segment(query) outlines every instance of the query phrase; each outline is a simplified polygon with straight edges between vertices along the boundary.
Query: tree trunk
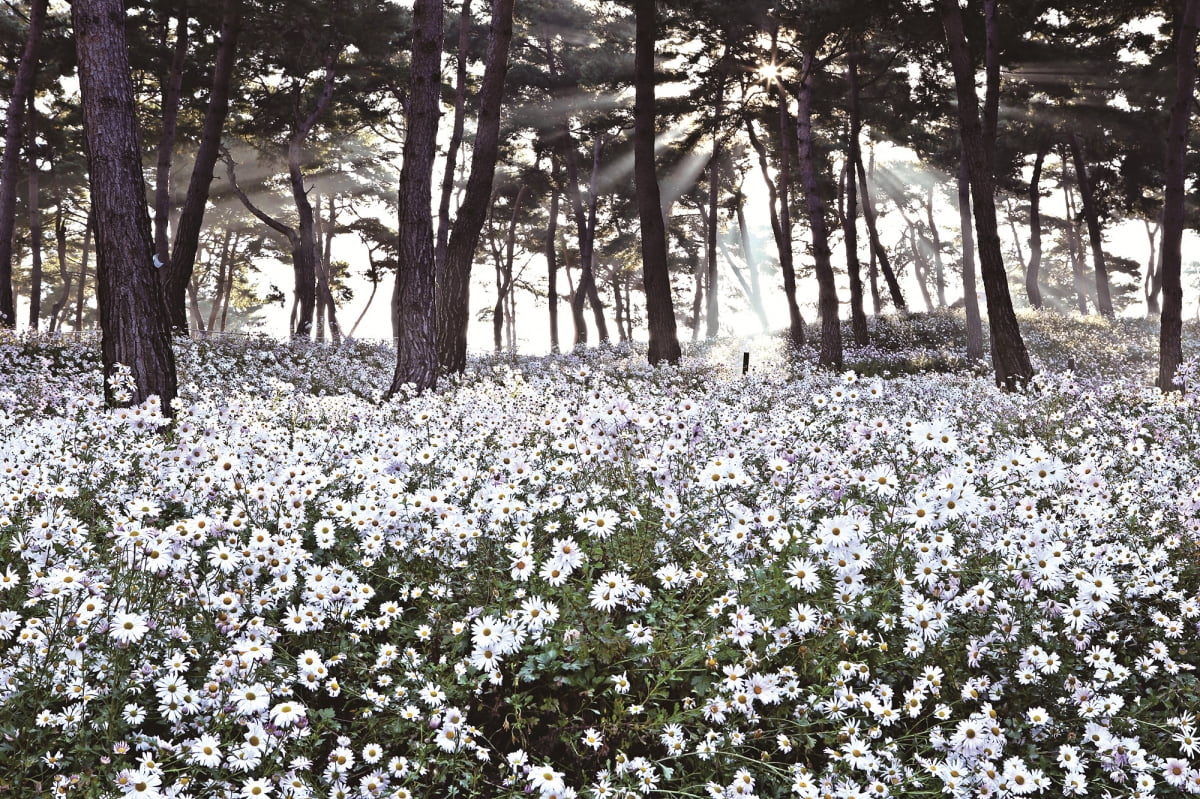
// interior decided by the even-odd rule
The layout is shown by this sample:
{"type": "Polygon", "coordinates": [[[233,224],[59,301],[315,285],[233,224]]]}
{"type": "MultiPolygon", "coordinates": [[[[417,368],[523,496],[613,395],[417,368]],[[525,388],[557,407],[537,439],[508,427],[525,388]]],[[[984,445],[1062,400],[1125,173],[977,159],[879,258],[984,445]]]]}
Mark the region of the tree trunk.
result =
{"type": "Polygon", "coordinates": [[[189,308],[193,325],[195,329],[199,334],[204,335],[207,331],[199,304],[198,294],[196,286],[195,274],[189,282],[187,289],[189,308]]]}
{"type": "Polygon", "coordinates": [[[227,329],[227,321],[233,288],[235,283],[237,262],[236,257],[236,248],[235,248],[229,265],[221,303],[221,314],[219,322],[219,329],[221,333],[225,333],[227,329]]]}
{"type": "Polygon", "coordinates": [[[153,247],[137,132],[136,113],[125,32],[125,9],[121,0],[74,0],[72,10],[92,202],[95,209],[98,269],[98,288],[106,401],[110,403],[141,402],[157,394],[164,414],[170,415],[176,392],[176,374],[165,305],[157,285],[152,259],[153,247]],[[119,363],[131,369],[134,390],[128,396],[113,385],[119,363]]]}
{"type": "Polygon", "coordinates": [[[94,203],[89,210],[85,223],[84,237],[80,261],[80,267],[79,284],[77,289],[74,322],[74,328],[77,332],[82,330],[82,322],[86,296],[87,277],[92,241],[94,233],[94,203]]]}
{"type": "MultiPolygon", "coordinates": [[[[879,271],[878,266],[879,262],[875,246],[877,236],[869,227],[869,263],[868,274],[873,306],[873,313],[877,316],[881,314],[882,308],[881,296],[878,283],[879,271]]],[[[864,218],[874,214],[871,197],[866,193],[866,185],[864,181],[861,185],[863,195],[864,213],[864,218]]],[[[870,157],[869,178],[874,181],[875,161],[873,145],[870,150],[870,157]]],[[[856,176],[858,166],[861,162],[861,157],[859,162],[855,164],[856,176]]]]}
{"type": "Polygon", "coordinates": [[[1040,310],[1043,306],[1039,283],[1039,276],[1042,254],[1042,235],[1040,211],[1040,179],[1044,162],[1049,146],[1048,142],[1040,141],[1038,147],[1029,189],[1030,213],[1030,257],[1026,272],[1025,280],[1027,295],[1031,306],[1040,310]]]}
{"type": "Polygon", "coordinates": [[[220,151],[221,135],[227,115],[238,39],[241,29],[242,0],[224,0],[219,44],[213,69],[213,76],[199,144],[183,205],[176,226],[170,261],[160,276],[167,302],[170,323],[176,335],[188,335],[188,324],[185,307],[187,287],[190,283],[214,170],[220,151]]]}
{"type": "MultiPolygon", "coordinates": [[[[1063,165],[1062,184],[1064,195],[1065,221],[1064,229],[1069,259],[1072,269],[1073,290],[1076,298],[1078,312],[1082,315],[1088,314],[1088,306],[1083,269],[1083,258],[1081,250],[1081,242],[1077,233],[1078,221],[1073,194],[1071,190],[1071,182],[1066,169],[1066,160],[1063,156],[1062,161],[1063,165]]],[[[1065,150],[1061,153],[1065,157],[1065,150]]]]}
{"type": "Polygon", "coordinates": [[[434,258],[436,283],[444,283],[446,255],[451,225],[450,220],[450,206],[454,187],[458,156],[464,133],[468,51],[472,0],[463,0],[460,12],[459,35],[457,56],[453,122],[451,135],[448,145],[440,193],[434,258]]]}
{"type": "MultiPolygon", "coordinates": [[[[777,248],[784,285],[784,291],[789,311],[789,340],[794,348],[804,346],[806,331],[797,301],[791,237],[790,213],[787,198],[787,148],[781,144],[780,159],[781,163],[780,180],[778,187],[770,176],[766,148],[757,136],[752,120],[747,116],[746,127],[750,141],[757,154],[761,173],[768,190],[770,222],[777,248]]],[[[785,141],[790,138],[790,130],[783,130],[785,141]]],[[[780,91],[781,103],[786,94],[780,91]]]]}
{"type": "Polygon", "coordinates": [[[435,159],[439,110],[440,62],[443,34],[442,0],[416,0],[414,5],[412,57],[402,169],[399,182],[397,214],[399,231],[396,280],[393,298],[393,317],[397,325],[397,364],[388,393],[389,398],[407,384],[422,392],[436,385],[438,359],[436,326],[433,217],[431,213],[433,168],[435,159]]]}
{"type": "Polygon", "coordinates": [[[1078,181],[1084,216],[1088,229],[1095,271],[1098,309],[1103,316],[1111,319],[1114,314],[1103,245],[1103,234],[1100,226],[1099,213],[1090,176],[1087,167],[1082,145],[1078,134],[1072,133],[1069,143],[1078,181]]]}
{"type": "Polygon", "coordinates": [[[982,323],[978,299],[978,290],[976,280],[974,228],[972,224],[971,201],[971,192],[965,152],[960,150],[960,165],[957,181],[958,200],[962,247],[962,276],[967,334],[967,358],[971,361],[981,361],[984,353],[982,323]]]}
{"type": "Polygon", "coordinates": [[[985,54],[985,94],[982,124],[982,135],[987,157],[988,168],[994,179],[994,156],[998,132],[998,124],[1001,74],[1000,66],[1000,39],[997,15],[997,0],[984,0],[985,54]]]}
{"type": "Polygon", "coordinates": [[[62,291],[52,305],[48,323],[48,332],[55,333],[59,328],[60,315],[70,297],[74,279],[73,273],[69,266],[67,255],[67,241],[66,218],[63,206],[64,202],[61,191],[61,187],[56,179],[56,184],[59,188],[56,200],[55,229],[56,251],[59,273],[62,280],[62,291]]]}
{"type": "Polygon", "coordinates": [[[1163,304],[1160,326],[1160,348],[1158,386],[1163,391],[1183,390],[1183,386],[1175,384],[1174,377],[1182,361],[1182,295],[1181,272],[1182,260],[1181,243],[1185,222],[1185,196],[1187,141],[1196,75],[1195,59],[1198,29],[1200,25],[1200,0],[1187,0],[1175,44],[1176,62],[1176,85],[1167,130],[1163,219],[1163,239],[1161,264],[1163,304]]]}
{"type": "MultiPolygon", "coordinates": [[[[322,222],[321,246],[318,250],[317,294],[323,308],[332,343],[336,346],[341,344],[343,336],[337,316],[336,302],[331,289],[332,273],[332,244],[337,224],[336,209],[333,197],[328,197],[328,218],[322,222]]],[[[320,219],[319,209],[316,216],[320,219]]]]}
{"type": "Polygon", "coordinates": [[[864,295],[858,251],[857,225],[858,207],[857,183],[854,164],[861,159],[860,141],[861,131],[861,118],[859,105],[858,54],[856,41],[847,56],[847,75],[849,95],[849,135],[847,163],[843,165],[843,175],[849,178],[846,182],[846,213],[842,216],[851,304],[851,326],[855,344],[861,347],[869,344],[869,334],[864,307],[864,295]]]}
{"type": "Polygon", "coordinates": [[[821,340],[819,364],[832,369],[842,369],[843,357],[837,296],[825,215],[825,206],[820,194],[813,153],[812,114],[813,90],[813,71],[815,67],[815,50],[811,48],[805,51],[798,95],[797,126],[798,161],[800,181],[805,196],[818,288],[818,307],[821,318],[821,340]]]}
{"type": "Polygon", "coordinates": [[[958,0],[940,0],[943,24],[955,80],[960,132],[968,170],[982,276],[988,308],[993,365],[997,384],[1008,390],[1014,390],[1032,378],[1033,370],[1018,325],[1010,296],[997,227],[993,182],[987,145],[981,128],[973,75],[958,0]]]}
{"type": "Polygon", "coordinates": [[[894,271],[891,266],[890,259],[878,233],[876,212],[874,202],[869,190],[866,172],[862,160],[861,155],[855,164],[863,197],[863,210],[869,233],[872,250],[878,260],[880,270],[883,274],[893,304],[900,313],[907,313],[908,309],[894,271]]]}
{"type": "Polygon", "coordinates": [[[556,253],[557,233],[559,209],[559,197],[558,184],[559,170],[557,161],[551,155],[552,171],[550,206],[546,232],[544,249],[547,266],[548,289],[547,291],[549,316],[551,351],[557,354],[560,350],[558,322],[558,300],[557,277],[558,267],[556,253]]]}
{"type": "Polygon", "coordinates": [[[692,305],[691,334],[691,340],[693,344],[697,342],[699,338],[700,325],[704,307],[704,277],[705,271],[698,252],[694,247],[687,250],[689,263],[694,283],[694,289],[692,305]]]}
{"type": "Polygon", "coordinates": [[[1160,255],[1157,244],[1162,233],[1162,218],[1161,213],[1152,228],[1149,221],[1143,219],[1148,239],[1150,250],[1144,288],[1148,317],[1159,315],[1161,311],[1159,300],[1162,287],[1162,276],[1159,262],[1160,255]]]}
{"type": "Polygon", "coordinates": [[[935,187],[931,185],[928,190],[926,223],[929,229],[929,244],[933,261],[936,293],[939,308],[947,307],[945,271],[941,248],[942,244],[934,213],[935,187]]]}
{"type": "Polygon", "coordinates": [[[932,313],[934,309],[933,302],[928,290],[928,279],[929,265],[927,252],[928,243],[924,236],[919,234],[915,226],[910,226],[908,232],[909,243],[914,259],[914,271],[918,288],[924,302],[927,312],[932,313]]]}
{"type": "Polygon", "coordinates": [[[494,349],[498,354],[501,350],[501,340],[504,329],[505,309],[508,298],[513,286],[513,271],[515,252],[517,221],[519,212],[527,191],[527,186],[522,183],[514,200],[505,239],[505,246],[497,289],[497,298],[493,315],[493,329],[494,349]]]}
{"type": "Polygon", "coordinates": [[[499,146],[500,115],[509,60],[514,0],[493,0],[488,53],[480,89],[479,112],[470,172],[463,201],[448,240],[444,279],[438,286],[436,296],[436,339],[441,365],[449,372],[462,372],[466,364],[467,330],[470,317],[469,290],[471,267],[491,198],[493,181],[499,146]]]}
{"type": "Polygon", "coordinates": [[[634,117],[634,168],[637,200],[641,227],[641,248],[649,334],[648,358],[651,365],[662,363],[676,364],[682,356],[677,334],[667,257],[667,241],[655,160],[656,116],[654,57],[658,30],[656,0],[634,0],[635,36],[634,74],[635,94],[634,117]]]}
{"type": "Polygon", "coordinates": [[[217,270],[214,283],[213,292],[207,323],[207,330],[215,330],[222,299],[230,257],[231,242],[233,238],[232,230],[226,229],[222,242],[217,262],[217,270]]]}
{"type": "Polygon", "coordinates": [[[40,172],[37,155],[38,114],[34,102],[34,94],[31,92],[27,99],[28,104],[26,125],[28,134],[26,147],[28,167],[28,220],[30,235],[31,261],[30,278],[31,282],[28,324],[30,330],[36,331],[39,327],[41,308],[43,274],[42,261],[42,229],[40,199],[40,172]]]}
{"type": "Polygon", "coordinates": [[[12,283],[13,237],[14,230],[18,171],[25,112],[34,88],[34,77],[37,66],[37,51],[45,23],[47,0],[32,0],[29,15],[30,22],[22,55],[17,69],[7,110],[5,144],[0,163],[0,326],[12,328],[16,326],[16,314],[12,283]]]}
{"type": "Polygon", "coordinates": [[[707,301],[705,315],[706,323],[705,338],[712,339],[719,334],[719,287],[717,249],[717,244],[719,233],[719,208],[718,199],[720,170],[719,166],[720,144],[714,140],[713,152],[709,162],[709,174],[708,223],[706,245],[706,282],[707,301]]]}
{"type": "MultiPolygon", "coordinates": [[[[162,83],[162,128],[157,150],[153,219],[155,252],[159,264],[166,265],[169,261],[168,227],[170,214],[170,174],[172,165],[181,95],[183,71],[189,43],[188,26],[189,19],[187,0],[180,0],[176,10],[175,40],[171,58],[166,65],[165,74],[162,83]]],[[[164,20],[163,47],[167,47],[166,34],[167,27],[164,20]]]]}

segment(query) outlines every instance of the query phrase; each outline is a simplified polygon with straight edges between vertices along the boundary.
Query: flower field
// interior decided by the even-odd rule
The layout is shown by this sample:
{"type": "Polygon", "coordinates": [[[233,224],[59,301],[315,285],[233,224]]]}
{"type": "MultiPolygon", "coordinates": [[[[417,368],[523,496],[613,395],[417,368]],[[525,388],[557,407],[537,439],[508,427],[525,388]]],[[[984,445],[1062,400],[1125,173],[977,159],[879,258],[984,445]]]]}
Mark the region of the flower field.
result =
{"type": "Polygon", "coordinates": [[[0,339],[0,794],[17,796],[150,797],[829,797],[1183,796],[1200,794],[1200,396],[1147,389],[1155,344],[1145,329],[1041,316],[1021,319],[1042,372],[1025,394],[1002,394],[933,347],[945,318],[883,328],[897,346],[848,355],[857,371],[829,374],[783,356],[774,341],[754,344],[750,374],[741,374],[741,346],[695,353],[679,368],[650,370],[639,353],[618,349],[542,359],[482,360],[432,394],[381,402],[392,353],[365,345],[308,348],[249,339],[180,346],[181,404],[170,426],[153,406],[104,410],[95,344],[0,339]]]}

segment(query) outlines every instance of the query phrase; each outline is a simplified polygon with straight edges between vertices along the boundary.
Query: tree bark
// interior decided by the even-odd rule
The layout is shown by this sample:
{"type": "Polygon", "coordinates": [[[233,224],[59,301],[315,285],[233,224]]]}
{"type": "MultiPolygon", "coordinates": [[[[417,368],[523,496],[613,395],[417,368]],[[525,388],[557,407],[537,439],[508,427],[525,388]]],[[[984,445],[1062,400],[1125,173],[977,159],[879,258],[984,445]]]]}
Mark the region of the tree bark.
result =
{"type": "Polygon", "coordinates": [[[862,160],[860,156],[855,165],[863,198],[863,210],[870,238],[872,250],[878,260],[880,270],[883,274],[893,304],[900,313],[907,313],[908,308],[894,271],[891,266],[889,255],[878,234],[876,209],[870,192],[865,169],[862,160]]]}
{"type": "Polygon", "coordinates": [[[1167,129],[1163,221],[1163,238],[1161,262],[1163,304],[1160,325],[1159,371],[1157,385],[1163,391],[1182,391],[1183,387],[1173,381],[1182,360],[1182,290],[1181,277],[1182,257],[1181,244],[1185,221],[1185,195],[1187,143],[1196,74],[1195,60],[1198,30],[1200,26],[1200,0],[1186,0],[1175,44],[1176,66],[1175,90],[1167,129]]]}
{"type": "Polygon", "coordinates": [[[971,361],[982,361],[984,353],[982,323],[978,299],[975,258],[976,249],[972,222],[971,203],[971,191],[965,151],[960,150],[960,165],[957,181],[958,201],[962,246],[962,275],[967,336],[967,358],[971,361]]]}
{"type": "Polygon", "coordinates": [[[1049,148],[1048,142],[1040,141],[1036,155],[1029,190],[1030,212],[1030,257],[1026,272],[1025,280],[1027,295],[1031,306],[1041,310],[1043,303],[1039,283],[1039,276],[1042,254],[1042,231],[1040,211],[1040,180],[1045,157],[1049,148]]]}
{"type": "Polygon", "coordinates": [[[439,201],[434,261],[437,284],[443,282],[450,227],[450,206],[454,187],[458,156],[464,133],[467,66],[472,0],[463,0],[460,12],[460,21],[457,57],[453,123],[451,135],[448,145],[439,201]]]}
{"type": "Polygon", "coordinates": [[[654,57],[658,30],[656,0],[634,0],[635,38],[634,73],[635,95],[634,118],[634,168],[637,200],[641,227],[641,248],[649,334],[648,358],[651,365],[663,363],[676,364],[682,355],[678,339],[667,259],[667,241],[655,160],[656,114],[654,57]]]}
{"type": "Polygon", "coordinates": [[[214,283],[212,301],[210,307],[207,324],[207,330],[215,330],[222,299],[230,257],[230,250],[233,233],[227,228],[223,236],[217,263],[217,270],[214,283]]]}
{"type": "Polygon", "coordinates": [[[77,289],[74,322],[74,328],[78,333],[82,328],[82,321],[86,297],[87,275],[94,233],[94,205],[89,209],[85,224],[84,237],[80,261],[80,267],[79,284],[77,289]]]}
{"type": "MultiPolygon", "coordinates": [[[[168,229],[170,213],[170,174],[172,165],[182,87],[183,71],[189,43],[188,26],[189,19],[187,0],[180,0],[176,12],[175,40],[171,58],[166,66],[162,87],[162,128],[157,150],[153,219],[155,251],[159,264],[166,265],[170,259],[168,236],[168,229]]],[[[166,46],[166,27],[164,23],[163,46],[166,46]]]]}
{"type": "Polygon", "coordinates": [[[22,55],[17,69],[7,110],[5,144],[0,163],[0,326],[12,328],[16,325],[15,301],[12,284],[13,236],[14,231],[18,169],[25,113],[29,101],[33,94],[34,78],[37,66],[37,52],[44,27],[48,0],[33,0],[30,6],[30,22],[22,55]]]}
{"type": "MultiPolygon", "coordinates": [[[[791,236],[790,212],[788,208],[786,168],[788,164],[786,144],[781,144],[780,161],[781,165],[779,186],[770,176],[765,145],[758,139],[752,120],[748,117],[746,121],[746,128],[751,143],[757,154],[761,173],[768,190],[770,221],[777,248],[784,285],[784,291],[789,311],[789,340],[793,347],[798,348],[804,346],[806,335],[805,325],[797,303],[791,236]]],[[[782,131],[785,142],[790,138],[790,129],[782,131]]],[[[780,91],[781,103],[786,94],[780,91]]]]}
{"type": "Polygon", "coordinates": [[[1099,213],[1092,183],[1087,167],[1082,144],[1077,133],[1072,133],[1069,144],[1079,185],[1083,213],[1088,229],[1095,273],[1098,309],[1103,316],[1111,319],[1114,314],[1103,244],[1103,236],[1100,224],[1099,213]]]}
{"type": "Polygon", "coordinates": [[[1081,242],[1077,234],[1078,219],[1073,194],[1071,190],[1071,180],[1066,169],[1065,149],[1061,151],[1062,156],[1063,170],[1061,181],[1064,195],[1065,220],[1064,229],[1069,259],[1072,270],[1072,285],[1076,300],[1078,313],[1085,316],[1088,312],[1088,305],[1083,268],[1083,258],[1081,250],[1081,242]]]}
{"type": "Polygon", "coordinates": [[[837,296],[825,215],[825,206],[821,197],[813,153],[812,112],[815,50],[810,47],[804,54],[801,80],[798,93],[797,130],[798,158],[800,181],[805,197],[818,289],[818,306],[821,319],[821,340],[819,364],[832,369],[842,369],[843,357],[837,296]]]}
{"type": "Polygon", "coordinates": [[[438,360],[435,299],[434,238],[432,213],[432,175],[435,158],[439,111],[440,61],[443,36],[442,0],[416,0],[414,7],[411,75],[407,111],[407,124],[398,194],[397,218],[399,231],[396,280],[393,298],[393,318],[397,323],[397,361],[388,397],[408,384],[421,392],[436,385],[438,360]]]}
{"type": "Polygon", "coordinates": [[[1000,40],[997,13],[997,0],[984,0],[985,52],[985,94],[982,124],[982,134],[987,157],[989,171],[994,175],[994,156],[998,132],[998,122],[1001,72],[1000,67],[1000,40]]]}
{"type": "Polygon", "coordinates": [[[470,316],[469,294],[471,267],[489,205],[499,145],[500,116],[513,29],[513,0],[493,0],[488,53],[481,85],[477,129],[468,180],[463,201],[448,240],[444,276],[437,289],[436,300],[437,345],[441,364],[448,372],[462,372],[466,363],[467,332],[470,316]]]}
{"type": "Polygon", "coordinates": [[[550,205],[544,247],[547,269],[548,288],[547,293],[549,316],[551,349],[552,353],[558,353],[560,349],[558,322],[557,255],[557,233],[559,209],[559,195],[558,184],[559,170],[557,161],[551,156],[552,173],[550,205]]]}
{"type": "Polygon", "coordinates": [[[125,30],[125,9],[121,0],[74,0],[72,10],[92,203],[95,210],[98,268],[98,288],[106,401],[114,404],[127,398],[113,387],[119,363],[131,369],[134,387],[128,399],[139,403],[157,394],[164,414],[171,416],[177,383],[166,308],[156,282],[149,214],[146,199],[125,30]]]}
{"type": "Polygon", "coordinates": [[[926,222],[929,229],[929,242],[934,268],[935,286],[939,308],[945,308],[947,304],[945,272],[941,249],[942,244],[934,213],[935,187],[931,185],[928,190],[926,212],[927,210],[926,222]]]}
{"type": "Polygon", "coordinates": [[[509,295],[513,287],[513,273],[518,215],[528,188],[522,183],[514,200],[505,239],[505,247],[500,271],[501,277],[497,289],[497,298],[493,315],[493,335],[495,352],[500,353],[505,315],[504,311],[509,295]]]}
{"type": "Polygon", "coordinates": [[[39,329],[41,309],[43,275],[42,254],[42,224],[40,202],[40,172],[37,154],[38,114],[34,101],[34,95],[31,91],[27,99],[28,104],[26,125],[27,139],[26,147],[28,168],[28,220],[30,235],[31,261],[30,276],[30,301],[28,323],[29,329],[35,331],[39,329]]]}
{"type": "Polygon", "coordinates": [[[706,284],[707,300],[705,312],[706,326],[705,330],[706,338],[712,339],[719,334],[719,286],[717,248],[719,220],[718,194],[720,186],[719,180],[720,170],[719,166],[720,144],[714,140],[713,152],[709,162],[709,174],[708,223],[706,245],[706,284]]]}
{"type": "Polygon", "coordinates": [[[993,182],[987,146],[980,123],[977,95],[958,0],[940,0],[942,19],[955,80],[960,131],[968,172],[982,275],[988,308],[993,365],[997,384],[1008,390],[1014,390],[1032,378],[1033,372],[1011,301],[997,227],[993,182]]]}
{"type": "Polygon", "coordinates": [[[170,261],[161,271],[160,277],[167,302],[170,323],[176,335],[187,335],[186,291],[191,279],[215,166],[220,153],[221,135],[228,112],[229,98],[241,25],[242,0],[224,0],[220,37],[200,141],[184,201],[176,226],[170,261]]]}
{"type": "Polygon", "coordinates": [[[847,162],[843,167],[843,175],[847,175],[845,201],[847,210],[843,217],[844,242],[850,288],[851,312],[851,328],[856,346],[869,345],[869,334],[864,307],[864,295],[858,251],[857,225],[858,207],[857,183],[854,166],[861,158],[860,140],[861,132],[861,116],[859,107],[858,46],[856,41],[847,56],[847,67],[849,127],[849,136],[847,162]]]}
{"type": "Polygon", "coordinates": [[[1144,288],[1148,317],[1159,315],[1161,311],[1159,300],[1162,288],[1162,277],[1160,265],[1161,255],[1157,246],[1162,232],[1162,218],[1161,213],[1152,228],[1149,221],[1143,219],[1148,239],[1150,250],[1144,288]]]}

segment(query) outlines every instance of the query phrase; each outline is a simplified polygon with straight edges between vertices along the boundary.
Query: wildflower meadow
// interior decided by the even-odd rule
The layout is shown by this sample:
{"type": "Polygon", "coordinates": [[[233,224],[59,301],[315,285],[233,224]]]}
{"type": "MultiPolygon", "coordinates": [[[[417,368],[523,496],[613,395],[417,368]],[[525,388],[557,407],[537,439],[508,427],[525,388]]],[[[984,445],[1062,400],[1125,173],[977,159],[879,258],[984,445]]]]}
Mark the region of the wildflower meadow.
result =
{"type": "Polygon", "coordinates": [[[180,343],[180,401],[169,425],[157,405],[105,409],[96,344],[7,335],[0,344],[0,794],[16,796],[231,798],[588,797],[1170,797],[1200,794],[1200,394],[1150,389],[1154,341],[1143,326],[1037,315],[1021,318],[1040,371],[1026,391],[1006,393],[938,347],[951,317],[877,323],[875,349],[849,353],[845,373],[822,372],[770,340],[696,350],[678,367],[651,370],[637,350],[613,348],[552,357],[479,359],[434,391],[382,401],[393,353],[376,345],[302,346],[252,338],[180,343]]]}

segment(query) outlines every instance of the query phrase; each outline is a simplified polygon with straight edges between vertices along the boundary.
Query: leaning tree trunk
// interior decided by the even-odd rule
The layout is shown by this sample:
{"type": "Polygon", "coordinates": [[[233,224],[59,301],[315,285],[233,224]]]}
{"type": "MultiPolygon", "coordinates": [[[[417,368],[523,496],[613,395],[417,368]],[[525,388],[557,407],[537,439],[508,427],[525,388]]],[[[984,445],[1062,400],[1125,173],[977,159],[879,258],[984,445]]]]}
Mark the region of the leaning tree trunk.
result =
{"type": "MultiPolygon", "coordinates": [[[[786,179],[780,180],[778,186],[770,175],[766,149],[757,136],[752,120],[747,116],[746,129],[751,143],[757,154],[761,174],[768,190],[769,212],[771,226],[777,248],[784,285],[784,290],[789,312],[789,341],[793,347],[798,348],[804,346],[806,335],[805,325],[797,302],[791,235],[791,227],[787,183],[786,179]]],[[[790,132],[785,126],[781,131],[783,139],[780,149],[780,177],[787,176],[788,150],[786,142],[790,139],[790,132]]],[[[786,95],[782,90],[780,94],[782,104],[786,95]]],[[[786,120],[786,109],[780,115],[786,120]]]]}
{"type": "Polygon", "coordinates": [[[798,91],[797,129],[798,159],[800,182],[805,196],[818,288],[818,303],[822,328],[819,364],[828,368],[839,369],[843,366],[843,356],[835,278],[832,265],[824,203],[821,196],[813,153],[813,136],[812,131],[813,73],[815,66],[815,51],[809,48],[804,55],[802,70],[803,77],[798,91]]]}
{"type": "Polygon", "coordinates": [[[557,162],[551,157],[552,169],[550,206],[545,237],[544,249],[547,266],[547,276],[548,282],[547,295],[549,315],[551,351],[557,353],[560,349],[558,322],[557,253],[556,246],[559,209],[558,168],[557,162]]]}
{"type": "Polygon", "coordinates": [[[40,202],[40,175],[37,154],[37,112],[34,102],[34,96],[31,92],[28,98],[27,121],[28,201],[28,217],[31,253],[30,284],[29,328],[36,331],[39,327],[41,308],[43,274],[42,257],[42,224],[40,202]]]}
{"type": "Polygon", "coordinates": [[[1030,259],[1026,269],[1025,282],[1028,299],[1032,307],[1040,310],[1043,306],[1039,283],[1039,276],[1042,254],[1042,235],[1040,209],[1040,179],[1044,162],[1049,146],[1046,141],[1039,142],[1029,189],[1030,211],[1030,259]]]}
{"type": "Polygon", "coordinates": [[[967,359],[973,361],[981,361],[984,353],[982,323],[978,300],[975,259],[976,250],[971,210],[971,192],[965,152],[960,152],[960,167],[958,173],[958,200],[962,246],[962,275],[967,336],[967,359]]]}
{"type": "Polygon", "coordinates": [[[1183,390],[1173,380],[1182,362],[1182,294],[1181,273],[1182,257],[1181,244],[1185,221],[1185,196],[1187,141],[1196,75],[1195,57],[1200,16],[1200,0],[1187,0],[1176,41],[1176,83],[1167,132],[1166,151],[1162,257],[1161,263],[1163,304],[1161,318],[1159,371],[1157,385],[1162,391],[1183,390]]]}
{"type": "Polygon", "coordinates": [[[929,229],[929,243],[933,260],[935,285],[938,307],[943,308],[947,306],[945,271],[942,255],[942,244],[939,230],[937,226],[934,212],[935,188],[931,185],[928,191],[926,223],[929,229]]]}
{"type": "Polygon", "coordinates": [[[7,111],[5,144],[0,163],[0,326],[12,328],[17,323],[12,283],[13,233],[14,229],[19,158],[26,109],[33,92],[34,75],[37,67],[37,51],[44,26],[48,0],[33,0],[29,13],[30,22],[23,51],[15,77],[7,111]]]}
{"type": "Polygon", "coordinates": [[[183,205],[176,226],[170,261],[160,276],[166,298],[170,322],[175,335],[188,335],[186,303],[187,288],[190,284],[214,170],[220,151],[221,135],[227,115],[238,38],[241,28],[242,0],[224,0],[219,44],[214,64],[212,81],[199,144],[183,205]]]}
{"type": "Polygon", "coordinates": [[[878,232],[876,211],[873,199],[870,193],[867,175],[860,153],[855,166],[862,195],[863,211],[869,234],[872,251],[876,258],[889,290],[889,295],[897,311],[905,314],[908,309],[897,278],[890,262],[890,258],[878,232]]]}
{"type": "Polygon", "coordinates": [[[982,277],[985,289],[989,318],[993,365],[997,384],[1011,391],[1032,378],[1033,370],[1022,338],[1009,291],[998,232],[993,181],[987,147],[981,126],[975,84],[958,0],[940,0],[943,24],[955,80],[960,131],[968,169],[982,277]]]}
{"type": "Polygon", "coordinates": [[[174,360],[166,311],[152,263],[153,247],[137,131],[136,112],[125,31],[125,9],[122,0],[75,0],[72,9],[91,196],[95,214],[98,269],[98,288],[106,401],[110,403],[141,402],[157,394],[164,414],[171,415],[177,386],[174,360]],[[115,379],[120,364],[130,369],[134,380],[131,394],[118,390],[115,379]]]}
{"type": "Polygon", "coordinates": [[[442,0],[416,0],[413,12],[412,61],[407,110],[407,128],[399,186],[397,215],[399,231],[396,280],[393,298],[393,318],[396,322],[397,361],[388,397],[409,384],[420,392],[436,385],[438,360],[436,330],[434,240],[432,211],[432,173],[435,159],[439,109],[440,59],[443,36],[442,0]]]}
{"type": "Polygon", "coordinates": [[[469,35],[471,26],[470,11],[472,0],[463,0],[460,11],[459,34],[456,70],[453,123],[446,154],[439,199],[434,261],[436,281],[443,282],[450,227],[450,207],[454,188],[458,156],[464,133],[469,35]]]}
{"type": "Polygon", "coordinates": [[[1077,233],[1078,222],[1071,185],[1065,165],[1065,149],[1062,160],[1064,165],[1061,182],[1064,195],[1064,233],[1066,240],[1068,256],[1072,271],[1072,284],[1077,306],[1078,313],[1085,316],[1088,312],[1087,294],[1084,280],[1082,246],[1077,233]]]}
{"type": "Polygon", "coordinates": [[[480,90],[478,119],[470,172],[463,201],[449,237],[442,280],[437,287],[436,302],[437,347],[441,364],[448,372],[462,372],[466,365],[467,331],[470,318],[469,291],[471,268],[490,200],[499,146],[500,115],[509,60],[509,48],[513,32],[513,0],[493,0],[488,52],[480,90]]]}
{"type": "Polygon", "coordinates": [[[1103,316],[1111,319],[1114,314],[1103,244],[1103,239],[1096,200],[1092,183],[1087,167],[1082,145],[1078,134],[1072,133],[1069,143],[1079,187],[1083,213],[1088,229],[1095,271],[1098,309],[1103,316]]]}
{"type": "Polygon", "coordinates": [[[678,339],[667,259],[667,241],[655,160],[656,116],[654,51],[656,46],[657,26],[656,0],[635,0],[635,39],[634,72],[635,94],[634,119],[634,168],[637,200],[641,229],[641,249],[649,334],[648,359],[651,364],[677,363],[682,355],[678,339]]]}
{"type": "Polygon", "coordinates": [[[847,268],[849,277],[851,301],[851,327],[856,346],[866,346],[869,342],[869,334],[864,307],[864,294],[858,250],[857,226],[858,206],[857,182],[853,166],[861,157],[860,145],[861,121],[859,106],[858,54],[856,42],[848,55],[847,73],[849,96],[849,132],[848,163],[843,166],[843,175],[847,176],[845,201],[846,209],[843,219],[847,268]]]}
{"type": "MultiPolygon", "coordinates": [[[[181,96],[184,66],[189,43],[188,28],[189,17],[186,0],[180,0],[176,13],[175,43],[162,83],[161,111],[162,115],[162,128],[158,145],[155,175],[153,221],[155,253],[159,264],[165,265],[169,262],[168,233],[170,210],[170,175],[173,158],[181,96]]],[[[167,27],[164,22],[163,43],[165,48],[167,27]]]]}
{"type": "Polygon", "coordinates": [[[1162,232],[1162,217],[1161,212],[1153,228],[1148,220],[1143,220],[1148,238],[1150,252],[1148,258],[1144,289],[1148,317],[1156,316],[1161,313],[1159,298],[1162,288],[1162,275],[1160,265],[1161,255],[1157,245],[1162,232]]]}

